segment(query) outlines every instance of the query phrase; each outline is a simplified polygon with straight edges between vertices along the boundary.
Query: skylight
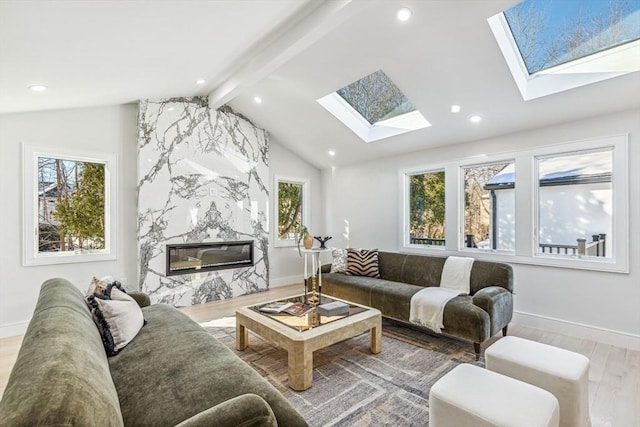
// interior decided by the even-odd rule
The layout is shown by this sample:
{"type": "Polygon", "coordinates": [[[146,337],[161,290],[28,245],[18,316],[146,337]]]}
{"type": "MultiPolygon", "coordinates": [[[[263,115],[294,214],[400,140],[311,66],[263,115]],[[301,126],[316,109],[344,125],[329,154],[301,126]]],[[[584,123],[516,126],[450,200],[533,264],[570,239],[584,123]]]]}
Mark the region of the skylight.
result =
{"type": "Polygon", "coordinates": [[[316,101],[326,109],[366,142],[370,142],[431,126],[428,122],[394,83],[382,70],[378,70],[316,101]]]}
{"type": "Polygon", "coordinates": [[[524,99],[528,100],[640,70],[640,0],[585,0],[575,1],[525,0],[515,6],[489,19],[491,28],[524,99]]]}

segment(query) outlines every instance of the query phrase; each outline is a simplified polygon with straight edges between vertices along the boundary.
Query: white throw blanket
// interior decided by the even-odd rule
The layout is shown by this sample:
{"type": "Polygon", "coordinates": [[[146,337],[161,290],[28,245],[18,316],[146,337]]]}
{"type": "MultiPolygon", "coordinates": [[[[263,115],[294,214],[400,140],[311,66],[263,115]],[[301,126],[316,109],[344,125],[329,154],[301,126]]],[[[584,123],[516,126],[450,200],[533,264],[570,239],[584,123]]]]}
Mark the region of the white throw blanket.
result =
{"type": "Polygon", "coordinates": [[[474,259],[466,257],[457,257],[449,256],[445,262],[441,278],[440,287],[427,287],[414,294],[411,300],[410,311],[410,322],[416,324],[427,327],[440,334],[443,327],[443,318],[444,308],[448,301],[459,295],[469,294],[470,290],[470,274],[474,259]]]}
{"type": "Polygon", "coordinates": [[[439,287],[428,287],[419,291],[412,296],[410,310],[410,322],[416,324],[426,327],[440,334],[443,327],[443,316],[444,308],[447,302],[460,294],[458,291],[439,287]]]}

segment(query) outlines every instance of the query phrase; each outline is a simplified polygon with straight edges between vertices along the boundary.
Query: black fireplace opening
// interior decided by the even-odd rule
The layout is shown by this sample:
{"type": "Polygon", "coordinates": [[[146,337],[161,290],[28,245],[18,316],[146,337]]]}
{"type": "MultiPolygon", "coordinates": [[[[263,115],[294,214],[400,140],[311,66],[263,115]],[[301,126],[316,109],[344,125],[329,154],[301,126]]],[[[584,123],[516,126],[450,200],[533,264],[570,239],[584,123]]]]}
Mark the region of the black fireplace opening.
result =
{"type": "Polygon", "coordinates": [[[172,244],[166,245],[166,276],[189,274],[210,271],[254,266],[254,240],[248,240],[246,241],[237,241],[194,243],[172,244]]]}

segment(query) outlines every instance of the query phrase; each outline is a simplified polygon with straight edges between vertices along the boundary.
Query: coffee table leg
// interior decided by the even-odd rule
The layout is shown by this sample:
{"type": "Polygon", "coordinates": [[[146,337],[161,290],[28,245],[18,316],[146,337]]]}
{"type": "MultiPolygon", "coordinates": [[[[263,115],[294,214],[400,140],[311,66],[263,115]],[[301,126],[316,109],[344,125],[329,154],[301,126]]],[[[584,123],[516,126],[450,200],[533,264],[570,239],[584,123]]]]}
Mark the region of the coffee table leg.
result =
{"type": "Polygon", "coordinates": [[[371,328],[371,353],[376,354],[381,352],[381,324],[378,325],[378,326],[371,328]]]}
{"type": "Polygon", "coordinates": [[[244,325],[240,324],[236,318],[236,350],[242,351],[246,349],[248,345],[248,329],[244,325]]]}
{"type": "Polygon", "coordinates": [[[288,350],[288,378],[289,386],[294,390],[300,391],[305,390],[311,387],[313,382],[313,353],[305,349],[303,345],[300,345],[288,350]]]}

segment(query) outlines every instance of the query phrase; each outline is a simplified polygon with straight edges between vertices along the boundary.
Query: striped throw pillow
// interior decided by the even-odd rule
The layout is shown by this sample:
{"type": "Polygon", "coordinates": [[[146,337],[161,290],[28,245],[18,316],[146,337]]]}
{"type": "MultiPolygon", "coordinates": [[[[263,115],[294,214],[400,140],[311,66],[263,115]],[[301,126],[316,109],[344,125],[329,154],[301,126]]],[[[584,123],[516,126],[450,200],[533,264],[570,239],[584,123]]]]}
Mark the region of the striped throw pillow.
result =
{"type": "Polygon", "coordinates": [[[347,249],[347,266],[346,275],[361,276],[376,278],[380,278],[378,259],[378,250],[359,250],[347,249]]]}

